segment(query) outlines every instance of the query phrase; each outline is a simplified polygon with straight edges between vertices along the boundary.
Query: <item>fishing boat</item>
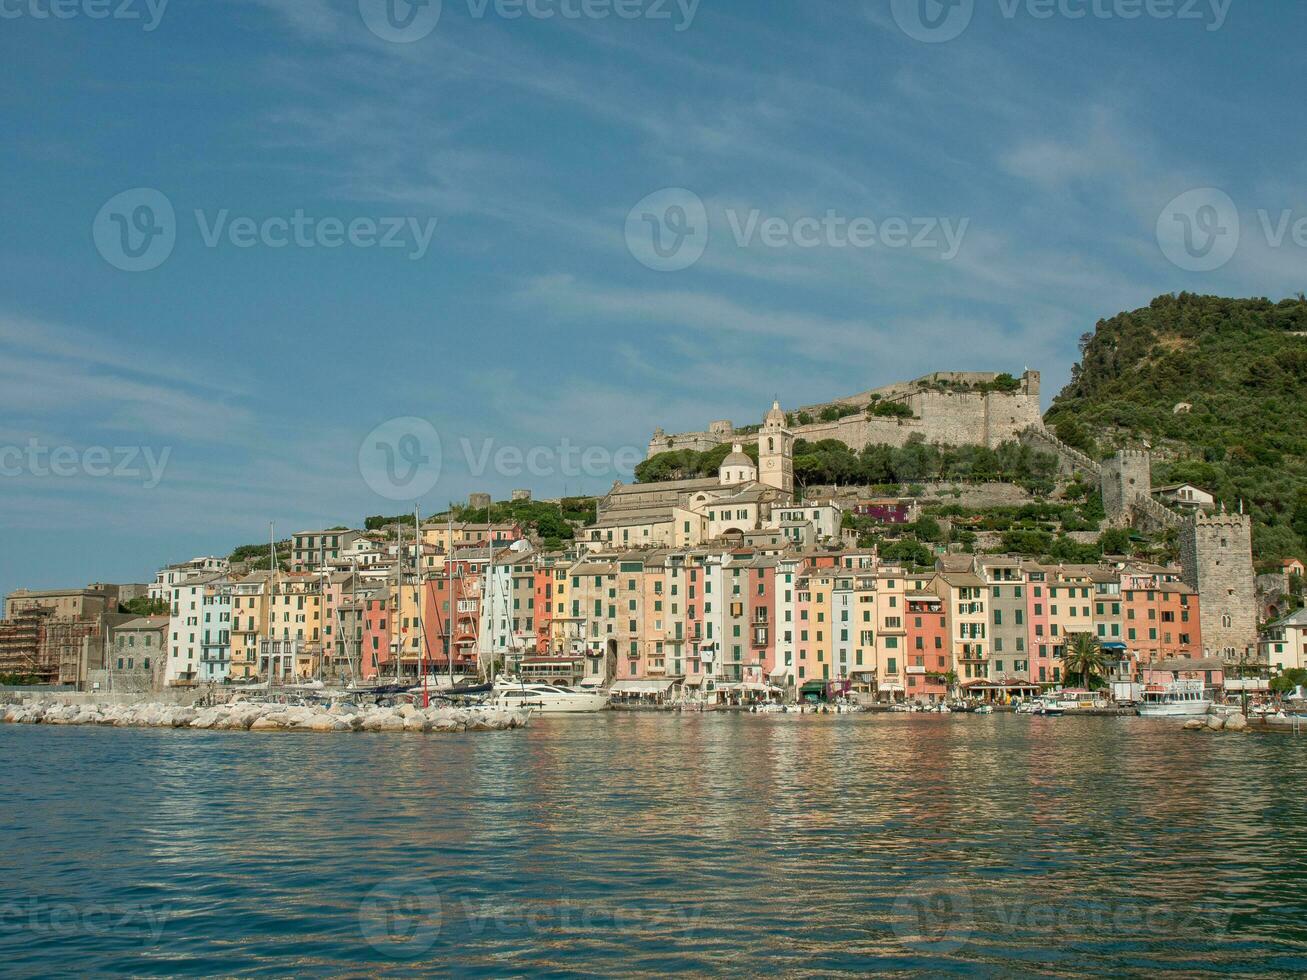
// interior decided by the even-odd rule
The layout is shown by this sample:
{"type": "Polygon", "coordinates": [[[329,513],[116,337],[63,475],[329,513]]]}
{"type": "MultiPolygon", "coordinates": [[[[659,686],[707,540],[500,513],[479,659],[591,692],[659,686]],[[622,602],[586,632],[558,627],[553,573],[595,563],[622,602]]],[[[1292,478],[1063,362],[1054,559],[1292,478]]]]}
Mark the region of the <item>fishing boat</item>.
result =
{"type": "Polygon", "coordinates": [[[491,704],[499,708],[529,708],[538,713],[547,714],[572,714],[601,712],[609,706],[609,694],[601,691],[579,691],[560,685],[518,682],[520,683],[495,683],[491,704]]]}
{"type": "Polygon", "coordinates": [[[1211,692],[1206,689],[1201,681],[1191,680],[1175,680],[1166,685],[1154,685],[1145,689],[1143,701],[1136,710],[1141,717],[1183,717],[1204,716],[1208,714],[1214,703],[1211,692]]]}

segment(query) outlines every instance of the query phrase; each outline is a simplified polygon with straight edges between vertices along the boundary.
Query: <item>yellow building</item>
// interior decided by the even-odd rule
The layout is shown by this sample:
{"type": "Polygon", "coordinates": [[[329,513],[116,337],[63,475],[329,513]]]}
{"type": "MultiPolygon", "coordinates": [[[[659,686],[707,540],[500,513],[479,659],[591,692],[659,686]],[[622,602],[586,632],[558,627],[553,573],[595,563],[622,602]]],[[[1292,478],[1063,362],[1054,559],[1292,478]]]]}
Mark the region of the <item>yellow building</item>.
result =
{"type": "Polygon", "coordinates": [[[988,589],[983,580],[971,572],[939,572],[932,578],[929,589],[942,599],[946,607],[953,668],[962,686],[989,678],[988,589]]]}
{"type": "Polygon", "coordinates": [[[267,597],[272,573],[264,571],[251,573],[232,585],[231,653],[230,678],[247,680],[260,676],[259,648],[267,636],[268,612],[267,597]]]}

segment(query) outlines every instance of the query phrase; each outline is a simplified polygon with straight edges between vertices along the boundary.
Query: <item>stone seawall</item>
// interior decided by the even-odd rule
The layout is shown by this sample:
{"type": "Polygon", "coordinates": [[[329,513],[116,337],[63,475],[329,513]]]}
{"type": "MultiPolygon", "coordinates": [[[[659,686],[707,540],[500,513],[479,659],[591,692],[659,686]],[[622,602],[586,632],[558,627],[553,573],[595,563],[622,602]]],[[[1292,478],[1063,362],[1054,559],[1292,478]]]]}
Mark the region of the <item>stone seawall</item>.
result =
{"type": "Polygon", "coordinates": [[[411,704],[390,708],[341,702],[327,707],[291,706],[269,703],[240,701],[204,708],[154,703],[128,705],[97,702],[69,703],[47,699],[32,699],[7,706],[0,713],[0,722],[16,724],[89,725],[108,727],[188,728],[202,730],[337,733],[360,732],[405,732],[414,734],[504,730],[525,727],[530,711],[475,707],[465,708],[437,707],[421,709],[411,704]]]}

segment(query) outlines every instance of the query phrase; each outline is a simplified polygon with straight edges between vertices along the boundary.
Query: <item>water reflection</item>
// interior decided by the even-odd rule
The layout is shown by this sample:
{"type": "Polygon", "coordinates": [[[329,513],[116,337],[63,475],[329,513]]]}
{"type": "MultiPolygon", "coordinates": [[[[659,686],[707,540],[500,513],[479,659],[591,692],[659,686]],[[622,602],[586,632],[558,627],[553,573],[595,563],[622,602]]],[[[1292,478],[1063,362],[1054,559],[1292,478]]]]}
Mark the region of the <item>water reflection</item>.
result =
{"type": "Polygon", "coordinates": [[[460,736],[311,736],[4,727],[0,739],[7,763],[0,775],[0,869],[8,902],[0,926],[0,953],[14,970],[163,974],[454,971],[475,975],[564,971],[650,973],[676,969],[704,972],[1026,971],[1307,970],[1302,880],[1307,744],[1287,737],[1191,735],[1164,724],[1130,719],[675,715],[615,715],[537,721],[528,731],[460,736]],[[163,923],[157,942],[144,927],[150,912],[163,923]]]}

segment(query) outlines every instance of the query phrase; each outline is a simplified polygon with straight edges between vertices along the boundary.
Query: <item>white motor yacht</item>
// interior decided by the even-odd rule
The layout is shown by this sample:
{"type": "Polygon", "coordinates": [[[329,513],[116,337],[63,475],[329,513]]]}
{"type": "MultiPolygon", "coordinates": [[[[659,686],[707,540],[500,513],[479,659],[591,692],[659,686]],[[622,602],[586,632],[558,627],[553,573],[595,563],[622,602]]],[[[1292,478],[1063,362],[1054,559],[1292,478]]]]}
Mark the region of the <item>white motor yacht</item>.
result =
{"type": "Polygon", "coordinates": [[[496,682],[492,702],[495,707],[511,709],[516,708],[529,708],[535,712],[543,714],[572,714],[601,712],[609,706],[609,693],[602,691],[579,691],[565,686],[530,682],[496,682]]]}
{"type": "Polygon", "coordinates": [[[1145,690],[1142,703],[1138,707],[1138,714],[1143,717],[1183,717],[1204,716],[1208,714],[1214,703],[1211,692],[1205,689],[1201,681],[1191,680],[1176,680],[1164,686],[1152,687],[1145,690]]]}

